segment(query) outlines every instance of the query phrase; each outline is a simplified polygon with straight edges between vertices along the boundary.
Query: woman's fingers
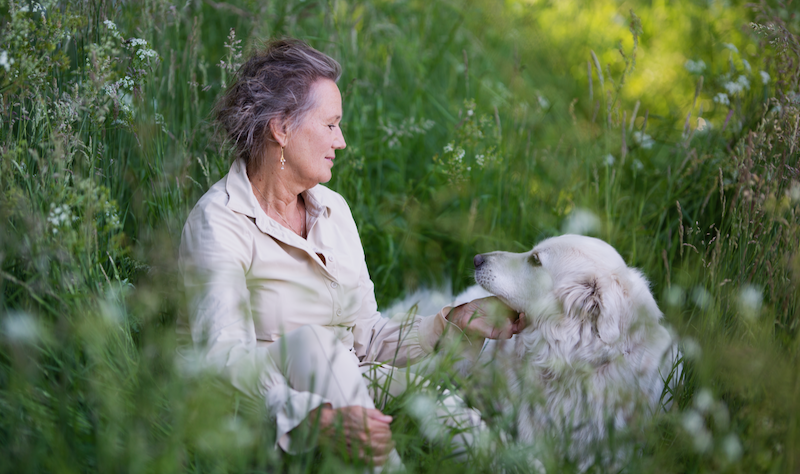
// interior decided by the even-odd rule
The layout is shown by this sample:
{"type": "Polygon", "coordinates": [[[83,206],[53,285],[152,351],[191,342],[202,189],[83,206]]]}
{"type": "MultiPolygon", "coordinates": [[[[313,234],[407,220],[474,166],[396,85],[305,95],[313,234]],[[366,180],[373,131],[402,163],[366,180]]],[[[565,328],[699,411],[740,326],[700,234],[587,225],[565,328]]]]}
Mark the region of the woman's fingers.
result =
{"type": "Polygon", "coordinates": [[[343,434],[349,451],[353,454],[353,448],[357,448],[358,457],[365,461],[374,463],[376,465],[383,465],[394,446],[389,423],[393,420],[391,416],[385,415],[378,410],[355,406],[341,408],[337,410],[342,418],[343,434]]]}
{"type": "Polygon", "coordinates": [[[367,415],[371,419],[385,423],[391,423],[394,418],[388,415],[384,415],[383,413],[376,409],[366,409],[367,415]]]}
{"type": "Polygon", "coordinates": [[[503,303],[495,296],[475,300],[458,307],[459,313],[454,320],[462,329],[484,338],[499,339],[507,339],[521,331],[524,327],[524,321],[519,313],[503,303]]]}

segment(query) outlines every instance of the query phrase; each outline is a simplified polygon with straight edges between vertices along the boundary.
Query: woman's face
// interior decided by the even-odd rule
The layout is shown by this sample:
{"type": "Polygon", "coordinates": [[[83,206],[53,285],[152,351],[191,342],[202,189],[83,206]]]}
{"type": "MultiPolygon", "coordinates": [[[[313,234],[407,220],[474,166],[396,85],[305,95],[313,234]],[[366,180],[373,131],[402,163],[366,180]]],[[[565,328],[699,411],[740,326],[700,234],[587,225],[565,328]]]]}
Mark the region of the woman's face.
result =
{"type": "Polygon", "coordinates": [[[304,119],[288,137],[285,149],[286,169],[291,170],[298,183],[302,184],[307,189],[321,183],[328,182],[332,176],[331,170],[335,156],[335,150],[346,148],[346,144],[341,130],[339,126],[342,115],[342,105],[340,92],[336,84],[328,79],[320,79],[312,85],[310,92],[314,106],[304,119]]]}

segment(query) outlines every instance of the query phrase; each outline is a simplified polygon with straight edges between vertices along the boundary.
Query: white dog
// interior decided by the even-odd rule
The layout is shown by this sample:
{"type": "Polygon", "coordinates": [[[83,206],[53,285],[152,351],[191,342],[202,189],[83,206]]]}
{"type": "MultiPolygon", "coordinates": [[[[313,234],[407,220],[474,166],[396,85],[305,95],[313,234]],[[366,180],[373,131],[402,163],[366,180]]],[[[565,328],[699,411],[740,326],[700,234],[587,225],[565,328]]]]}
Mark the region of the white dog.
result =
{"type": "Polygon", "coordinates": [[[474,258],[476,282],[516,310],[525,313],[529,326],[509,343],[490,341],[484,349],[483,359],[501,360],[496,355],[500,352],[513,357],[512,368],[521,366],[525,370],[508,370],[513,390],[535,390],[541,396],[541,403],[529,406],[518,415],[518,429],[521,440],[532,441],[541,433],[569,434],[572,442],[569,452],[578,453],[606,435],[607,426],[622,429],[638,409],[657,410],[664,388],[678,354],[673,338],[660,323],[662,316],[649,290],[648,282],[638,270],[627,267],[620,255],[608,244],[598,239],[576,235],[565,235],[544,240],[527,253],[494,252],[478,255],[474,258]]]}
{"type": "MultiPolygon", "coordinates": [[[[577,235],[564,235],[544,240],[530,251],[522,253],[494,252],[474,256],[475,280],[487,293],[495,295],[512,308],[527,315],[527,328],[509,341],[487,341],[479,360],[493,368],[502,367],[508,378],[511,396],[521,402],[515,407],[519,440],[530,444],[546,435],[565,438],[569,445],[565,453],[587,468],[590,444],[606,438],[608,426],[622,430],[636,413],[659,410],[660,398],[678,353],[671,335],[660,323],[662,315],[649,290],[648,282],[639,271],[628,267],[614,248],[599,239],[577,235]]],[[[487,295],[474,286],[455,299],[457,303],[487,295]]]]}

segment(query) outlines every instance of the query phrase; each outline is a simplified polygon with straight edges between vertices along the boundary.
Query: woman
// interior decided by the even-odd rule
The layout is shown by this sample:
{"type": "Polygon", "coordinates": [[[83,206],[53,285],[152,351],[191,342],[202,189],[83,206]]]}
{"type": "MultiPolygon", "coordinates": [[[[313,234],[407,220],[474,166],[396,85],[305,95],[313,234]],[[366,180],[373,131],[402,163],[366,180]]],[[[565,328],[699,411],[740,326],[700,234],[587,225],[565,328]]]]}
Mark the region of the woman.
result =
{"type": "MultiPolygon", "coordinates": [[[[190,299],[190,323],[193,340],[202,349],[206,360],[238,389],[251,396],[264,400],[277,422],[279,445],[288,452],[304,448],[291,445],[292,431],[305,420],[319,420],[322,434],[331,434],[333,422],[339,417],[348,444],[365,443],[360,452],[363,459],[381,466],[392,454],[390,418],[377,410],[366,377],[368,371],[394,395],[403,391],[405,380],[391,367],[374,363],[387,361],[402,367],[429,355],[449,325],[478,337],[507,338],[522,329],[522,317],[490,297],[401,324],[380,316],[356,226],[346,202],[340,195],[318,184],[330,181],[336,151],[346,147],[340,125],[342,118],[341,94],[336,84],[341,72],[338,62],[298,40],[277,40],[249,59],[216,107],[217,118],[235,149],[236,159],[229,172],[200,199],[188,218],[182,233],[180,261],[190,299]]],[[[459,337],[460,330],[447,332],[459,337]]]]}

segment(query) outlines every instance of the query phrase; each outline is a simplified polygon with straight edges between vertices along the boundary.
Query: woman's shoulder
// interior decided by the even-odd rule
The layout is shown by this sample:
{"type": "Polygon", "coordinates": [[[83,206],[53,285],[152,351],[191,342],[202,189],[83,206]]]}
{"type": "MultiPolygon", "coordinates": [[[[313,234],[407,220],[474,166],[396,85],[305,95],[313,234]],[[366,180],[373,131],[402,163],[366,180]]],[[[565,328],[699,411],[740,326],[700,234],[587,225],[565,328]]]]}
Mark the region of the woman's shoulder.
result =
{"type": "Polygon", "coordinates": [[[229,206],[231,198],[226,188],[227,175],[211,187],[197,202],[189,214],[184,226],[184,233],[188,228],[218,230],[226,229],[231,231],[238,232],[237,228],[243,225],[242,216],[229,206]]]}
{"type": "Polygon", "coordinates": [[[352,213],[348,203],[342,195],[335,191],[321,184],[320,183],[306,192],[315,200],[314,206],[321,210],[327,208],[329,215],[336,219],[344,217],[352,221],[352,213]]]}
{"type": "Polygon", "coordinates": [[[226,185],[227,175],[210,187],[197,202],[189,214],[189,218],[209,215],[227,211],[230,212],[227,205],[230,199],[230,197],[226,190],[226,185]]]}

